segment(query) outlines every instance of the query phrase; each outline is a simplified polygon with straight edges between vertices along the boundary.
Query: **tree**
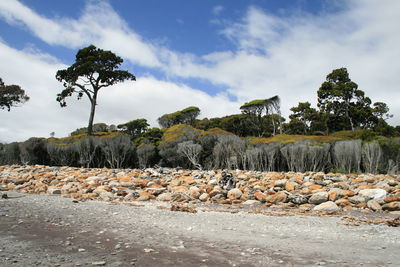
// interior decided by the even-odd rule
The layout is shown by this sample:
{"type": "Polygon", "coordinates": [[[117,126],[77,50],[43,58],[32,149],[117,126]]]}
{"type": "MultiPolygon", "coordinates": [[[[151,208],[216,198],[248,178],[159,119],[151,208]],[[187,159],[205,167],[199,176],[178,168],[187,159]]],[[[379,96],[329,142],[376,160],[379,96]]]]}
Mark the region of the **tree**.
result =
{"type": "Polygon", "coordinates": [[[148,124],[146,119],[136,119],[123,124],[119,124],[117,127],[123,131],[131,136],[133,140],[134,139],[140,137],[147,131],[149,124],[148,124]]]}
{"type": "Polygon", "coordinates": [[[85,94],[91,102],[91,108],[88,126],[88,135],[91,135],[93,130],[93,122],[99,89],[107,87],[126,80],[136,80],[135,76],[127,71],[118,69],[123,62],[123,59],[112,52],[103,50],[91,45],[78,51],[76,55],[76,61],[69,68],[57,71],[56,78],[59,82],[62,82],[65,89],[57,95],[57,101],[60,103],[61,107],[65,107],[66,103],[65,99],[76,93],[79,101],[85,94]]]}
{"type": "Polygon", "coordinates": [[[198,117],[200,113],[200,109],[199,108],[194,106],[190,106],[182,110],[167,114],[162,115],[158,120],[160,126],[164,128],[168,128],[174,125],[179,124],[186,124],[191,125],[193,126],[197,117],[198,117]]]}
{"type": "Polygon", "coordinates": [[[370,98],[365,96],[365,92],[357,88],[359,86],[350,79],[346,68],[334,69],[329,75],[328,73],[326,80],[321,86],[318,91],[318,106],[322,115],[321,118],[324,118],[328,130],[333,131],[363,129],[370,129],[375,128],[379,124],[385,124],[384,120],[391,117],[388,106],[382,102],[376,102],[371,106],[372,102],[370,98]]]}
{"type": "Polygon", "coordinates": [[[15,107],[19,104],[21,103],[22,104],[28,101],[29,97],[25,94],[25,92],[20,86],[16,85],[5,85],[2,79],[0,77],[0,109],[6,109],[10,112],[11,107],[15,107]]]}
{"type": "MultiPolygon", "coordinates": [[[[265,130],[263,130],[263,126],[265,126],[263,122],[263,113],[265,116],[274,114],[275,113],[280,116],[280,99],[277,95],[267,99],[259,99],[248,102],[241,106],[242,113],[248,115],[253,124],[257,126],[258,130],[257,136],[261,136],[265,135],[265,130]]],[[[274,118],[270,116],[273,128],[273,135],[277,134],[276,133],[276,127],[274,118]]],[[[279,124],[283,123],[279,119],[279,124]]]]}
{"type": "Polygon", "coordinates": [[[393,115],[391,114],[389,114],[389,108],[387,104],[382,102],[375,102],[373,105],[373,107],[372,112],[374,116],[380,119],[386,120],[393,117],[393,115]]]}
{"type": "Polygon", "coordinates": [[[318,113],[316,109],[312,108],[310,103],[308,102],[299,102],[298,106],[294,107],[290,109],[293,113],[288,117],[292,120],[289,123],[290,126],[298,126],[297,122],[302,122],[301,133],[305,135],[310,133],[311,129],[311,124],[317,119],[318,115],[318,113]]]}
{"type": "Polygon", "coordinates": [[[326,123],[328,124],[328,130],[353,130],[357,127],[362,126],[363,122],[359,119],[368,117],[366,112],[371,102],[369,98],[365,97],[365,94],[362,90],[358,89],[358,85],[350,79],[346,68],[334,69],[330,74],[327,75],[326,80],[321,86],[318,91],[318,106],[321,110],[323,112],[328,114],[326,123]]]}

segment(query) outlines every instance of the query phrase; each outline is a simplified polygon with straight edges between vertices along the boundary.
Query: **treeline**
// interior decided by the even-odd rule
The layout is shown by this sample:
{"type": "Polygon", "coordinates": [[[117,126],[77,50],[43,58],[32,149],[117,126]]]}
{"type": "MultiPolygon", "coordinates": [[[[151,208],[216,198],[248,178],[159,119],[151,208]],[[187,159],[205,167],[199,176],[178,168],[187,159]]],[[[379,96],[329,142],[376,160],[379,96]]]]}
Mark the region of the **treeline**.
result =
{"type": "Polygon", "coordinates": [[[353,131],[359,129],[373,131],[375,134],[389,137],[400,136],[400,126],[394,127],[388,124],[386,121],[394,115],[389,114],[389,108],[386,103],[380,102],[373,102],[370,98],[365,95],[365,92],[359,89],[357,84],[350,79],[349,74],[346,68],[340,68],[332,71],[326,78],[317,91],[318,102],[316,107],[312,107],[311,103],[307,102],[301,102],[290,109],[291,113],[288,121],[281,116],[280,107],[280,98],[277,96],[265,99],[257,99],[246,103],[240,107],[241,113],[218,118],[196,120],[193,126],[200,129],[207,129],[217,127],[233,133],[241,137],[252,136],[265,137],[272,136],[278,133],[309,135],[329,135],[335,132],[349,130],[353,131]]]}
{"type": "MultiPolygon", "coordinates": [[[[312,107],[309,102],[301,102],[291,109],[288,122],[281,114],[280,106],[281,100],[279,96],[249,101],[240,107],[240,113],[217,118],[198,119],[200,108],[193,106],[161,116],[157,119],[161,128],[150,128],[146,119],[135,119],[119,125],[108,125],[104,123],[93,124],[98,93],[100,89],[128,80],[136,80],[135,76],[127,71],[118,69],[124,60],[112,52],[99,49],[92,45],[77,51],[75,63],[66,69],[60,70],[56,73],[56,79],[62,83],[64,90],[57,94],[57,100],[63,108],[67,105],[65,100],[75,94],[80,98],[87,96],[91,104],[88,127],[76,129],[67,138],[54,138],[54,132],[51,138],[33,138],[21,143],[0,144],[0,164],[37,164],[91,167],[126,168],[144,168],[156,165],[161,166],[206,169],[240,169],[266,171],[326,171],[386,173],[397,173],[399,168],[400,140],[395,136],[400,136],[400,126],[395,127],[388,124],[387,120],[392,117],[386,104],[382,102],[373,102],[350,78],[346,68],[334,69],[326,78],[317,91],[318,101],[317,107],[312,107]]],[[[30,99],[20,87],[13,85],[5,85],[0,78],[0,109],[9,109],[30,99]]]]}
{"type": "MultiPolygon", "coordinates": [[[[61,166],[123,168],[144,168],[156,165],[168,167],[197,168],[202,169],[238,169],[264,171],[292,171],[296,172],[317,171],[385,173],[398,173],[400,164],[400,139],[382,137],[371,139],[343,140],[343,137],[334,137],[303,136],[279,135],[273,138],[243,138],[216,128],[203,131],[184,124],[178,124],[163,131],[161,136],[154,136],[149,139],[142,137],[141,142],[132,142],[131,136],[120,132],[98,133],[94,136],[78,135],[66,138],[31,138],[25,142],[0,145],[0,164],[41,164],[61,166]]],[[[367,136],[364,131],[355,131],[357,135],[352,132],[346,132],[354,137],[367,136]]]]}

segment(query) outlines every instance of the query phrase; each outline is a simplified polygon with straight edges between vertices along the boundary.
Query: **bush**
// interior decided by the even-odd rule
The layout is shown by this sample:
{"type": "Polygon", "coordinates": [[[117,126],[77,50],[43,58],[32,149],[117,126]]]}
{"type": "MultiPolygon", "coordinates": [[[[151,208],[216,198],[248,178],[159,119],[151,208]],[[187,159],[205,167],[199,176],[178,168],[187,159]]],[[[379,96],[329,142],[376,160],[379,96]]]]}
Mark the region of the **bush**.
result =
{"type": "Polygon", "coordinates": [[[0,165],[4,165],[19,164],[21,163],[20,156],[20,148],[18,143],[14,142],[13,143],[7,144],[2,145],[0,151],[0,165]]]}
{"type": "Polygon", "coordinates": [[[152,166],[155,162],[157,157],[157,150],[155,145],[151,144],[141,144],[137,149],[137,155],[138,159],[139,167],[144,169],[145,168],[152,166]]]}
{"type": "Polygon", "coordinates": [[[310,140],[303,140],[292,144],[288,144],[281,148],[282,155],[286,161],[287,166],[289,171],[301,172],[310,171],[325,171],[330,162],[330,144],[326,143],[322,144],[314,142],[310,140]]]}
{"type": "Polygon", "coordinates": [[[193,143],[193,141],[186,141],[178,144],[178,153],[187,158],[194,167],[198,169],[202,169],[201,165],[199,163],[199,157],[200,153],[202,150],[202,146],[199,144],[193,143]]]}
{"type": "Polygon", "coordinates": [[[380,163],[382,156],[382,150],[378,142],[374,141],[375,142],[365,142],[362,147],[362,158],[364,171],[369,172],[367,173],[372,173],[376,174],[380,165],[380,163]]]}
{"type": "Polygon", "coordinates": [[[99,138],[100,144],[100,148],[109,168],[115,168],[132,167],[134,163],[134,159],[135,145],[131,141],[129,137],[124,135],[120,135],[110,138],[99,138]]]}
{"type": "Polygon", "coordinates": [[[355,172],[360,172],[361,154],[361,144],[362,144],[361,140],[349,140],[347,141],[340,141],[336,142],[333,148],[333,153],[334,165],[336,169],[344,170],[348,173],[355,172]]]}
{"type": "Polygon", "coordinates": [[[254,145],[253,147],[249,147],[246,151],[246,160],[242,167],[245,169],[265,171],[273,171],[278,170],[277,168],[280,156],[280,145],[276,143],[270,143],[268,144],[264,144],[254,145]]]}
{"type": "Polygon", "coordinates": [[[220,135],[216,144],[213,150],[214,168],[227,169],[237,169],[244,165],[242,164],[246,159],[246,142],[237,136],[233,135],[220,135]]]}
{"type": "Polygon", "coordinates": [[[179,124],[167,129],[164,134],[161,142],[159,146],[159,153],[162,158],[162,164],[171,167],[175,167],[179,166],[184,167],[190,167],[187,161],[181,155],[178,151],[178,144],[185,141],[192,141],[196,142],[202,132],[188,125],[183,124],[179,124]]]}
{"type": "Polygon", "coordinates": [[[70,145],[59,145],[51,143],[47,143],[47,150],[50,160],[51,164],[57,166],[76,166],[78,161],[78,154],[75,148],[77,147],[70,145]]]}
{"type": "Polygon", "coordinates": [[[35,138],[33,137],[24,142],[19,144],[20,152],[20,160],[22,164],[42,164],[46,165],[50,164],[50,162],[47,151],[47,143],[46,139],[42,138],[35,138]]]}

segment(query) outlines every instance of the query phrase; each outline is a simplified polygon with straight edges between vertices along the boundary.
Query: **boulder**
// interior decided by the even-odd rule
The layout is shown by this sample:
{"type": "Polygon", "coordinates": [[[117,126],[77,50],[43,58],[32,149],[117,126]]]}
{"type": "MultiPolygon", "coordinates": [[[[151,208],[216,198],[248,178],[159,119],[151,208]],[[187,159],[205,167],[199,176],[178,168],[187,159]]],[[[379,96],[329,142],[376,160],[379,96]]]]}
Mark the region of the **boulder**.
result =
{"type": "Polygon", "coordinates": [[[295,204],[299,205],[304,204],[308,202],[308,197],[304,195],[298,194],[290,194],[288,197],[288,201],[295,204]]]}
{"type": "Polygon", "coordinates": [[[317,192],[312,195],[308,201],[311,204],[320,204],[327,201],[328,199],[328,193],[326,192],[317,192]]]}
{"type": "Polygon", "coordinates": [[[259,201],[264,202],[265,202],[267,196],[265,196],[267,195],[261,192],[255,192],[254,194],[254,198],[259,201]]]}
{"type": "Polygon", "coordinates": [[[358,204],[366,202],[366,198],[362,196],[357,195],[349,198],[348,198],[350,202],[354,204],[358,204]]]}
{"type": "Polygon", "coordinates": [[[384,202],[387,203],[398,201],[400,201],[400,195],[398,195],[394,196],[388,197],[384,199],[384,202]]]}
{"type": "Polygon", "coordinates": [[[47,189],[47,193],[53,195],[57,195],[61,194],[61,189],[53,187],[48,187],[47,189]]]}
{"type": "Polygon", "coordinates": [[[374,200],[369,200],[367,203],[367,207],[373,211],[381,211],[382,209],[381,205],[376,201],[374,200]]]}
{"type": "Polygon", "coordinates": [[[318,205],[313,208],[314,211],[324,211],[333,212],[338,211],[341,209],[332,201],[329,201],[322,203],[318,205]]]}
{"type": "Polygon", "coordinates": [[[159,195],[158,195],[156,199],[159,201],[171,201],[172,197],[172,194],[168,192],[164,193],[163,193],[159,195]]]}
{"type": "Polygon", "coordinates": [[[241,204],[246,205],[251,205],[260,204],[260,201],[256,200],[247,200],[241,204]]]}
{"type": "Polygon", "coordinates": [[[274,204],[285,202],[286,202],[287,198],[287,194],[283,192],[277,192],[277,193],[270,195],[266,197],[266,201],[267,201],[274,204]]]}
{"type": "Polygon", "coordinates": [[[364,197],[368,200],[370,200],[372,199],[378,202],[378,203],[382,203],[385,201],[383,201],[387,196],[387,191],[383,189],[377,188],[373,188],[375,189],[364,189],[359,191],[358,194],[359,196],[363,196],[364,197]]]}
{"type": "Polygon", "coordinates": [[[294,191],[297,186],[297,184],[293,182],[289,181],[287,182],[286,182],[285,186],[285,190],[289,192],[294,191]]]}
{"type": "Polygon", "coordinates": [[[391,203],[384,204],[382,207],[383,210],[392,211],[400,211],[400,202],[389,202],[391,203]]]}
{"type": "Polygon", "coordinates": [[[199,196],[199,200],[205,202],[203,201],[208,201],[206,200],[210,199],[210,195],[206,193],[204,193],[199,196]]]}
{"type": "Polygon", "coordinates": [[[229,190],[227,196],[230,200],[232,200],[239,199],[242,195],[242,191],[240,189],[236,188],[229,190]]]}

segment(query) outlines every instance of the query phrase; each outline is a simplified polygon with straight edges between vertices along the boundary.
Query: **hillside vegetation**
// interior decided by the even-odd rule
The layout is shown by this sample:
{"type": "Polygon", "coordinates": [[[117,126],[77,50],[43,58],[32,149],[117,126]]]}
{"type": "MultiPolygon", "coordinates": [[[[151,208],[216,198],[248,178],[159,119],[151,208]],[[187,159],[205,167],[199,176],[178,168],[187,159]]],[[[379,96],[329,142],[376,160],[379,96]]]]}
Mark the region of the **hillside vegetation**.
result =
{"type": "MultiPolygon", "coordinates": [[[[232,114],[222,117],[197,119],[201,112],[198,107],[192,106],[159,116],[158,121],[161,128],[150,128],[145,118],[136,119],[117,125],[108,125],[104,123],[93,123],[99,90],[127,80],[136,80],[135,76],[127,71],[119,69],[124,60],[111,52],[91,45],[78,51],[76,55],[76,62],[66,69],[57,71],[56,77],[65,88],[56,97],[62,108],[67,106],[66,99],[75,94],[80,98],[87,96],[91,104],[88,127],[76,129],[68,137],[54,138],[55,132],[51,133],[49,138],[31,138],[21,143],[0,144],[0,164],[40,164],[61,166],[123,168],[160,166],[205,169],[239,169],[261,171],[293,171],[297,172],[314,171],[360,172],[381,173],[398,173],[400,164],[400,138],[400,127],[391,126],[386,121],[394,115],[389,114],[389,107],[384,102],[374,102],[352,81],[346,68],[334,69],[326,78],[317,91],[318,100],[316,109],[308,102],[299,102],[297,106],[291,108],[288,123],[281,113],[281,98],[277,95],[263,99],[250,100],[240,107],[240,114],[232,114]]],[[[0,109],[8,109],[30,99],[17,85],[5,85],[0,78],[0,109]]]]}
{"type": "Polygon", "coordinates": [[[178,124],[158,132],[159,136],[133,138],[122,131],[104,132],[97,132],[91,136],[82,133],[63,138],[31,138],[24,142],[0,145],[0,164],[4,165],[15,164],[39,164],[63,166],[122,168],[144,168],[156,165],[168,167],[176,167],[206,169],[239,169],[265,171],[293,171],[297,172],[314,171],[320,171],[384,173],[398,173],[398,167],[400,163],[400,139],[377,136],[372,136],[364,131],[350,131],[338,132],[329,136],[313,136],[280,134],[270,137],[241,137],[221,129],[217,128],[206,130],[200,130],[186,124],[178,124]],[[363,140],[359,137],[368,137],[363,140]]]}

